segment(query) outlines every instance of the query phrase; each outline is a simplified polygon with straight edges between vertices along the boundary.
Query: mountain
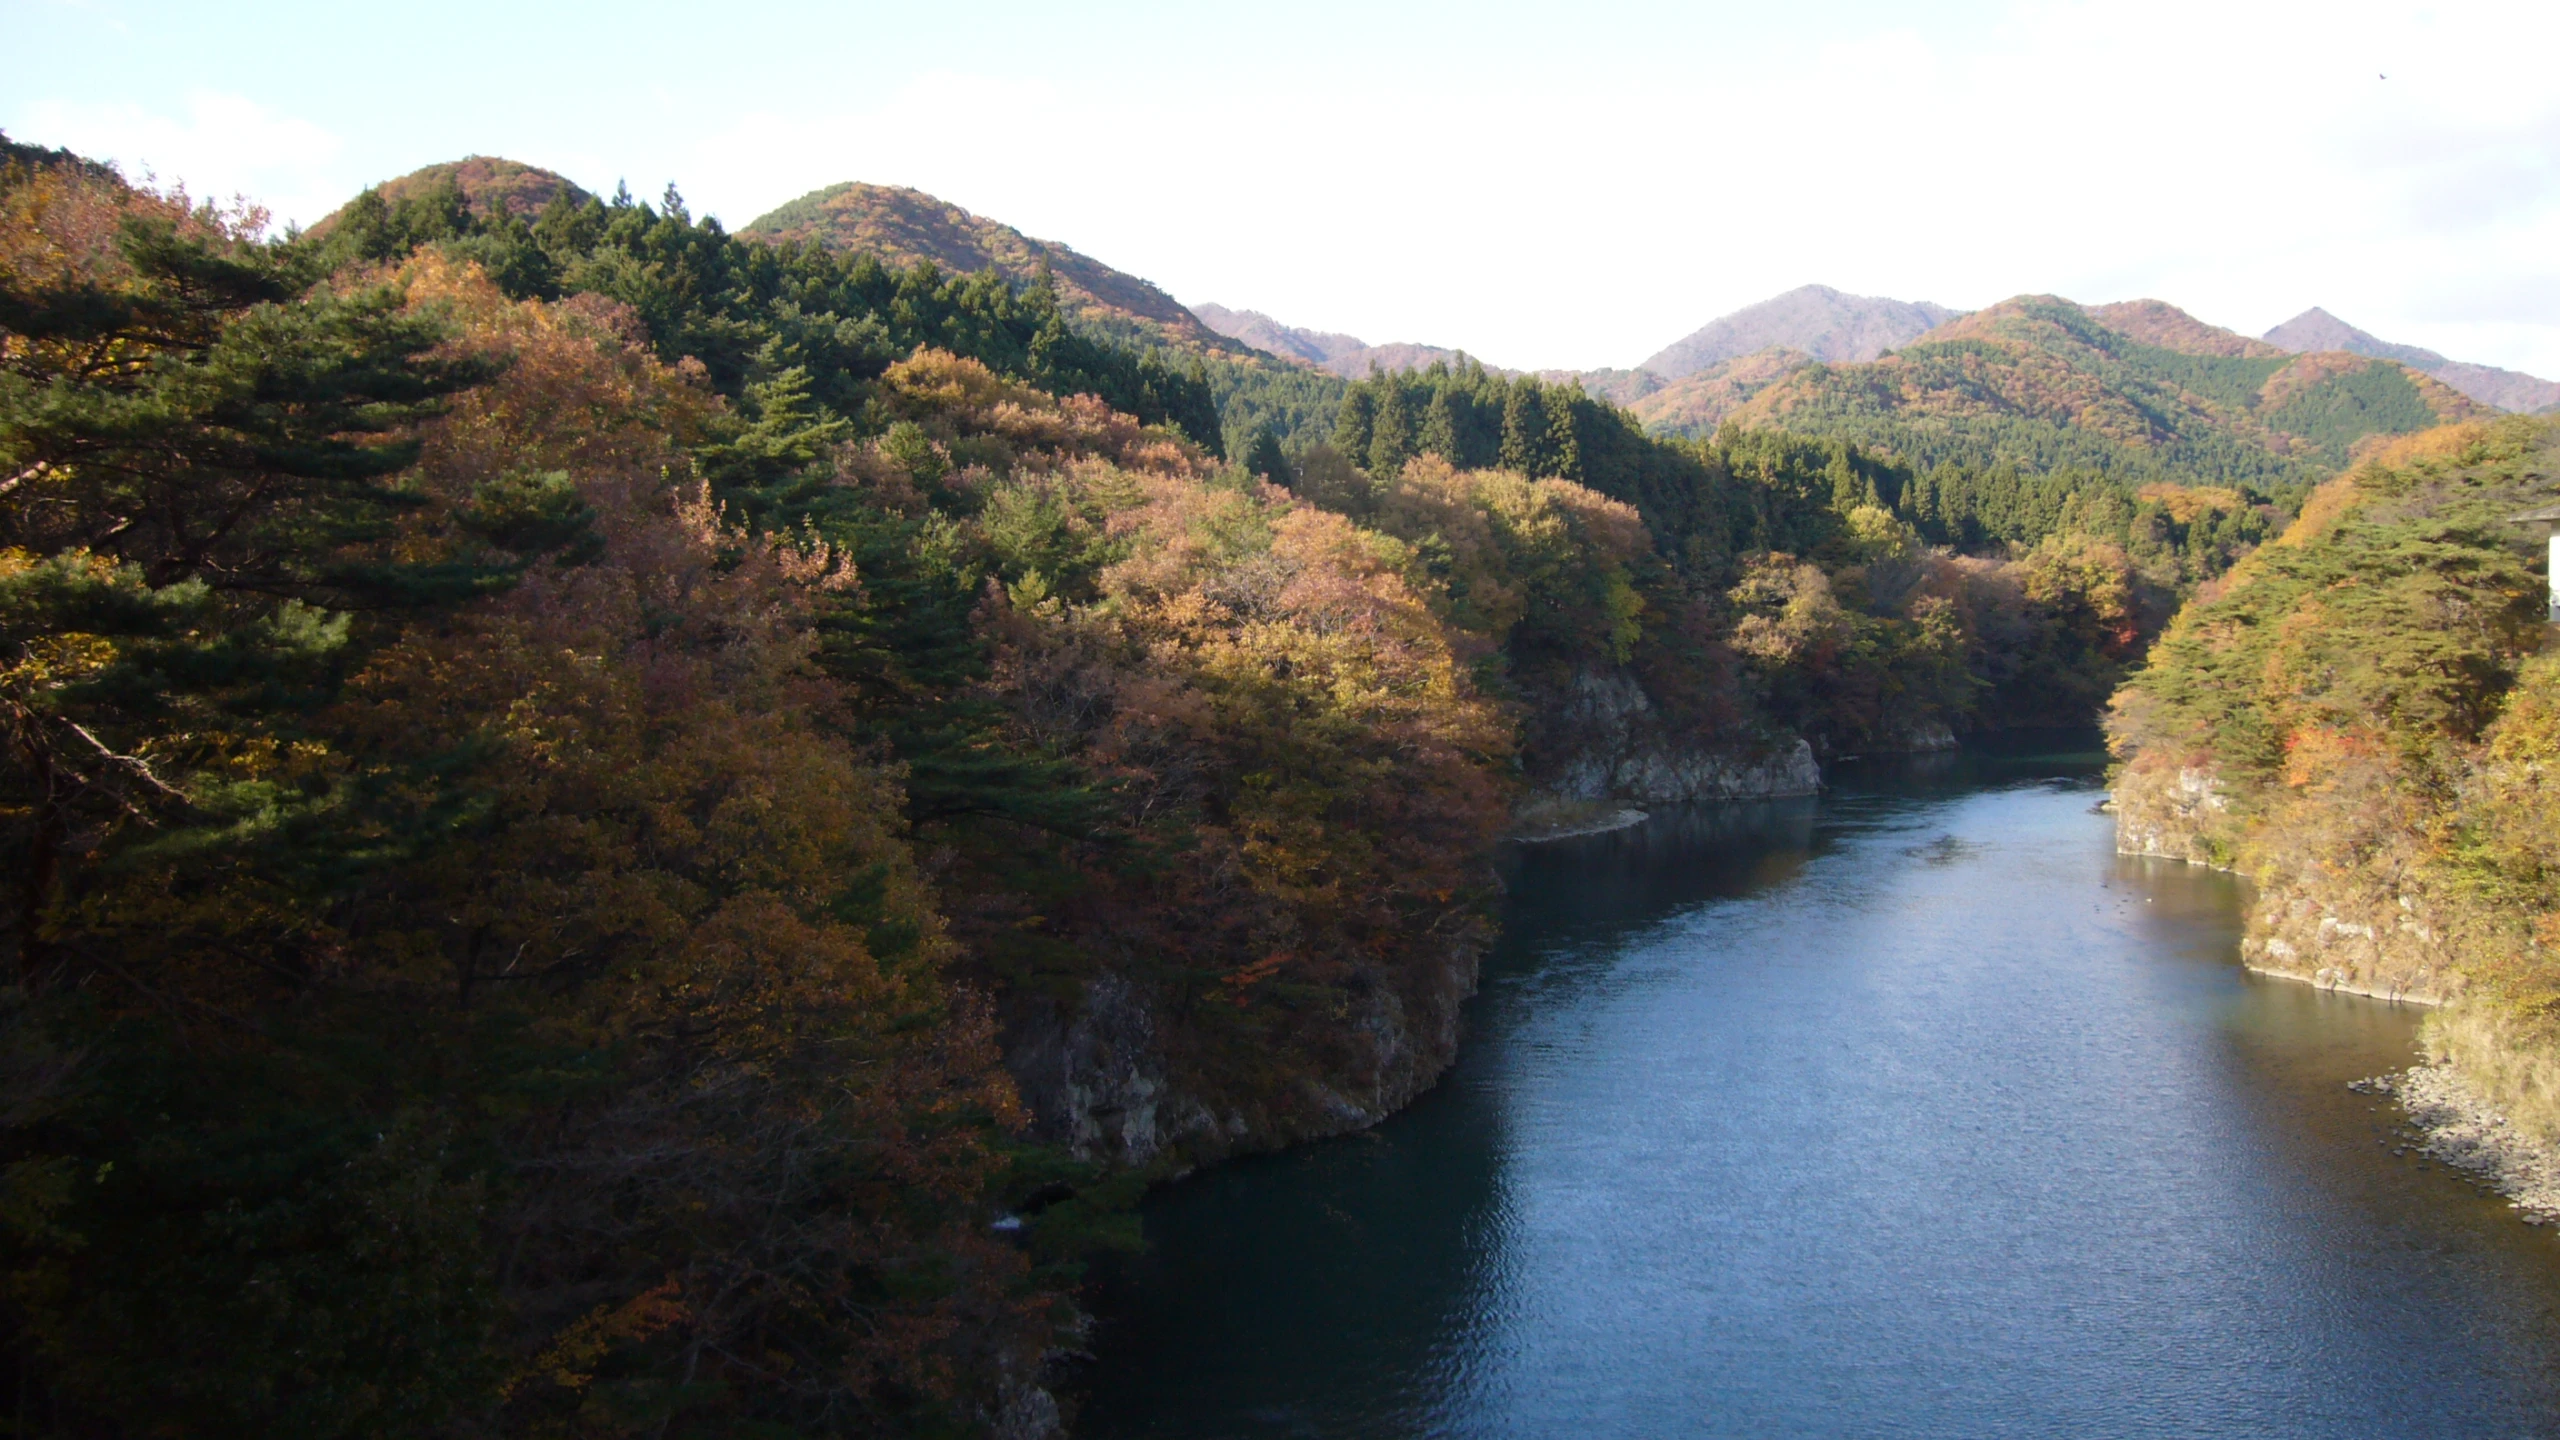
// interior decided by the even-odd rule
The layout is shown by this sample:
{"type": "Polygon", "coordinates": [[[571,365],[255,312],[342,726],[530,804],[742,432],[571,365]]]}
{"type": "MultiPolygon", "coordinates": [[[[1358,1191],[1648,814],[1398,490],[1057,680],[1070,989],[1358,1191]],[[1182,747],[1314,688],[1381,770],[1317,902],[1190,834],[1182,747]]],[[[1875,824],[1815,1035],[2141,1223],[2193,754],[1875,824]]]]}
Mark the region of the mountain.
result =
{"type": "MultiPolygon", "coordinates": [[[[422,196],[450,182],[459,188],[473,214],[485,218],[502,200],[513,215],[529,218],[542,209],[557,195],[565,194],[573,205],[583,205],[591,194],[556,172],[504,158],[473,155],[459,160],[426,166],[372,187],[386,203],[396,206],[403,200],[422,196]]],[[[313,234],[326,234],[343,211],[343,206],[310,227],[313,234]]]]}
{"type": "Polygon", "coordinates": [[[1217,332],[1151,282],[1117,270],[1060,243],[1037,239],[916,190],[850,181],[811,192],[755,219],[737,232],[746,238],[812,242],[834,251],[870,252],[894,267],[928,259],[949,272],[973,274],[993,270],[1022,285],[1033,284],[1045,262],[1054,278],[1062,309],[1075,320],[1113,338],[1198,354],[1244,355],[1246,347],[1217,332]]]}
{"type": "Polygon", "coordinates": [[[2428,374],[2477,401],[2511,412],[2532,413],[2560,405],[2560,383],[2505,369],[2453,361],[2431,350],[2384,341],[2315,307],[2269,330],[2264,339],[2288,352],[2338,351],[2390,359],[2428,374]]]}
{"type": "Polygon", "coordinates": [[[1721,360],[1623,403],[1651,432],[1702,437],[1712,434],[1723,420],[1771,385],[1816,362],[1804,350],[1773,346],[1741,356],[1721,360]]]}
{"type": "Polygon", "coordinates": [[[2330,351],[2299,355],[2211,326],[2156,300],[2089,308],[2052,296],[2022,296],[1943,324],[1873,362],[1851,365],[1807,364],[1767,385],[1732,410],[1728,418],[1748,428],[1848,438],[1919,464],[2018,465],[2026,469],[2083,468],[2128,476],[2188,477],[2269,484],[2298,484],[2345,465],[2372,436],[2406,433],[2489,413],[2480,403],[2393,359],[2330,351]]]}
{"type": "Polygon", "coordinates": [[[1598,370],[1582,371],[1551,369],[1537,372],[1538,378],[1549,383],[1569,383],[1577,385],[1591,396],[1622,407],[1632,407],[1643,399],[1664,389],[1666,383],[1661,376],[1644,369],[1603,368],[1598,370]]]}
{"type": "MultiPolygon", "coordinates": [[[[1460,363],[1464,352],[1436,346],[1402,342],[1373,346],[1355,336],[1289,326],[1260,311],[1233,310],[1213,302],[1194,307],[1193,313],[1213,331],[1254,348],[1315,367],[1348,379],[1359,379],[1374,369],[1385,372],[1424,369],[1436,362],[1460,363]]],[[[1514,372],[1487,366],[1507,375],[1514,372]]]]}
{"type": "Polygon", "coordinates": [[[2183,354],[2202,357],[2264,359],[2279,357],[2288,352],[2282,347],[2202,322],[2176,307],[2155,299],[2142,299],[2085,308],[2088,315],[2107,329],[2143,344],[2183,354]]]}
{"type": "Polygon", "coordinates": [[[1716,320],[1642,362],[1641,367],[1673,381],[1726,361],[1776,347],[1798,350],[1826,364],[1870,361],[1963,313],[1933,304],[1849,295],[1821,285],[1807,285],[1716,320]]]}

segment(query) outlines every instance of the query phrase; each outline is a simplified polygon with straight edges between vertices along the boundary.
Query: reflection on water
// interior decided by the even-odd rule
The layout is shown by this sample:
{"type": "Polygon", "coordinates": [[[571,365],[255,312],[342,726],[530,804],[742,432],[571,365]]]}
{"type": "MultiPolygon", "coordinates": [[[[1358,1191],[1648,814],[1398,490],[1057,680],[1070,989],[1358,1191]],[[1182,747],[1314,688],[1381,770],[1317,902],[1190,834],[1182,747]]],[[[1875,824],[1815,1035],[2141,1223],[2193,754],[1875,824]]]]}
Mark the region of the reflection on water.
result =
{"type": "Polygon", "coordinates": [[[2389,1153],[2389,1115],[2344,1082],[2408,1063],[2413,1012],[2248,976],[2233,964],[2239,897],[2227,876],[2113,856],[2088,757],[2045,754],[1851,770],[1822,801],[1683,809],[1630,830],[1531,848],[1513,856],[1505,939],[1470,1014],[1470,1042],[1446,1084],[1371,1134],[1235,1164],[1166,1188],[1146,1208],[1150,1250],[1096,1284],[1097,1350],[1080,1430],[1094,1437],[1860,1435],[2468,1436],[2560,1433],[2560,1251],[2453,1176],[2389,1153]]]}

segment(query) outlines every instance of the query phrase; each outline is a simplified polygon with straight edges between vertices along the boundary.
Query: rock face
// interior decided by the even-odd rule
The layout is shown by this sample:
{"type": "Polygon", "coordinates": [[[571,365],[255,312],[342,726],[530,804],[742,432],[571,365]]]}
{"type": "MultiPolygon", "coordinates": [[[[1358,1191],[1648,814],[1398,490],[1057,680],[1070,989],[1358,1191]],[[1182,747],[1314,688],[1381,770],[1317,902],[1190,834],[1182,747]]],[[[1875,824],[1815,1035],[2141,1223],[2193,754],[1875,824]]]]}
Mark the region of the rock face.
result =
{"type": "Polygon", "coordinates": [[[1539,788],[1575,801],[1626,801],[1639,806],[1703,800],[1758,799],[1811,794],[1819,790],[1822,778],[1809,744],[1798,738],[1759,749],[1712,749],[1685,743],[1671,733],[1640,684],[1625,672],[1587,668],[1575,673],[1570,691],[1554,707],[1540,749],[1547,753],[1543,773],[1532,773],[1539,788]]]}
{"type": "Polygon", "coordinates": [[[1086,984],[1080,1005],[1070,1014],[1047,1013],[1017,1027],[1007,1050],[1008,1066],[1041,1127],[1080,1159],[1107,1159],[1135,1165],[1147,1164],[1179,1137],[1221,1134],[1216,1118],[1197,1100],[1169,1092],[1165,1059],[1153,1010],[1140,991],[1120,976],[1107,973],[1086,984]]]}
{"type": "Polygon", "coordinates": [[[1084,1160],[1137,1168],[1168,1158],[1197,1163],[1363,1129],[1401,1108],[1436,1081],[1456,1055],[1462,1003],[1474,992],[1483,943],[1472,934],[1453,941],[1425,971],[1370,985],[1349,1012],[1337,1017],[1340,1057],[1321,1077],[1301,1073],[1277,1092],[1192,1064],[1200,1049],[1167,1014],[1163,999],[1119,974],[1106,973],[1088,982],[1073,1003],[1030,1004],[1007,1019],[1004,1041],[1006,1063],[1042,1137],[1084,1160]]]}
{"type": "Polygon", "coordinates": [[[2241,946],[2243,960],[2250,968],[2335,990],[2429,1005],[2443,1005],[2459,992],[2459,981],[2438,929],[2428,923],[2418,900],[2408,895],[2375,894],[2362,888],[2366,877],[2312,866],[2293,873],[2276,872],[2262,876],[2241,946]]]}
{"type": "Polygon", "coordinates": [[[2222,781],[2208,768],[2150,763],[2146,756],[2120,775],[2112,795],[2120,853],[2159,857],[2230,869],[2229,848],[2218,827],[2229,808],[2222,781]]]}
{"type": "MultiPolygon", "coordinates": [[[[2367,866],[2332,863],[2325,858],[2253,844],[2247,869],[2255,890],[2240,949],[2248,968],[2334,990],[2430,1005],[2446,1004],[2460,989],[2439,925],[2432,923],[2423,901],[2367,866]]],[[[2222,781],[2208,768],[2154,762],[2144,756],[2119,775],[2113,794],[2119,853],[2160,857],[2232,870],[2238,866],[2237,825],[2222,781]]]]}
{"type": "MultiPolygon", "coordinates": [[[[1462,1004],[1475,988],[1487,927],[1473,921],[1453,926],[1437,953],[1370,974],[1352,1003],[1323,1029],[1321,1057],[1236,1056],[1233,1043],[1195,1034],[1178,1007],[1131,972],[1099,974],[1072,996],[1016,996],[1002,1022],[1005,1060],[1042,1137],[1086,1160],[1136,1168],[1167,1160],[1195,1164],[1368,1127],[1405,1105],[1436,1081],[1457,1053],[1462,1004]]],[[[1810,746],[1793,737],[1757,748],[1712,747],[1682,740],[1634,678],[1615,668],[1584,668],[1537,706],[1546,764],[1532,768],[1532,782],[1552,800],[1601,808],[1816,794],[1822,778],[1810,746]]]]}
{"type": "Polygon", "coordinates": [[[1949,725],[1940,720],[1915,723],[1899,723],[1891,726],[1882,740],[1869,746],[1870,752],[1881,754],[1934,754],[1958,749],[1960,742],[1949,725]]]}

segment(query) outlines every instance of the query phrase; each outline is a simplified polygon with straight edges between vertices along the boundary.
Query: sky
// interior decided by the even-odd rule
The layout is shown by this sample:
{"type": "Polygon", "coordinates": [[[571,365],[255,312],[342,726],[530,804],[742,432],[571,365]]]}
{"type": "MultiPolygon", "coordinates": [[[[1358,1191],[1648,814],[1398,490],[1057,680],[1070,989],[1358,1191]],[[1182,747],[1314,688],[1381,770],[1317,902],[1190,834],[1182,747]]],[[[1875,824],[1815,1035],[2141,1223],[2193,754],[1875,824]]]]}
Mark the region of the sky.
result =
{"type": "Polygon", "coordinates": [[[2170,0],[2118,3],[1416,3],[1370,0],[1215,3],[565,4],[447,0],[425,7],[91,0],[0,0],[0,129],[309,223],[368,183],[468,153],[502,155],[647,198],[676,182],[693,210],[738,225],[795,196],[845,179],[909,185],[1154,281],[1187,304],[1212,301],[1366,339],[1447,344],[1515,368],[1629,366],[1720,314],[1805,283],[1972,309],[2023,292],[2097,303],[2150,296],[2253,335],[2315,304],[2378,335],[2463,359],[2560,377],[2559,5],[2170,0]]]}

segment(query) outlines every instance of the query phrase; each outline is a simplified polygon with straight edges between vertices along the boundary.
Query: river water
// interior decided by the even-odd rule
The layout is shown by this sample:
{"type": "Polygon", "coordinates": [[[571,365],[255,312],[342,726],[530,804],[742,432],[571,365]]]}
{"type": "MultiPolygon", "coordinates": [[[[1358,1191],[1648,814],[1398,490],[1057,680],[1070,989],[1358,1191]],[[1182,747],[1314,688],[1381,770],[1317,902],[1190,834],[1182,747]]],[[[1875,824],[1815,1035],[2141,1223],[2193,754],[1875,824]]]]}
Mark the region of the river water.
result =
{"type": "Polygon", "coordinates": [[[2227,876],[2114,855],[2090,753],[2011,753],[1840,774],[1822,800],[1668,811],[1636,829],[1524,849],[1460,1060],[1439,1088],[1371,1133],[1214,1169],[1161,1189],[1144,1207],[1148,1251],[1102,1273],[1078,1434],[1091,1437],[2261,1436],[2560,1435],[2560,1243],[2445,1169],[2393,1151],[2396,1116],[2345,1083],[2410,1063],[2416,1012],[2249,975],[2236,964],[2240,894],[2227,876]]]}

